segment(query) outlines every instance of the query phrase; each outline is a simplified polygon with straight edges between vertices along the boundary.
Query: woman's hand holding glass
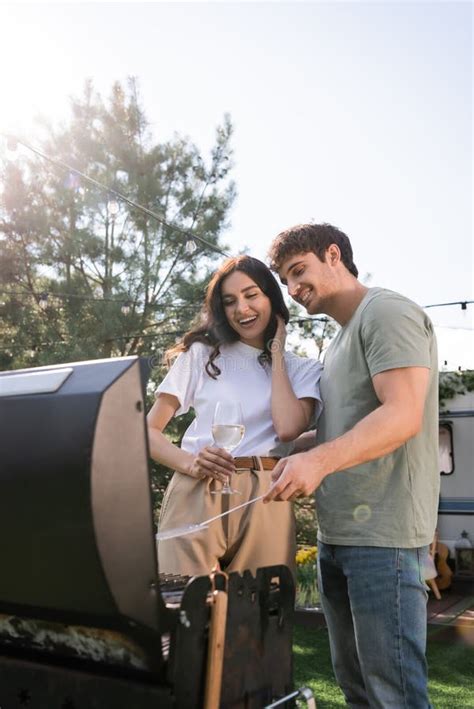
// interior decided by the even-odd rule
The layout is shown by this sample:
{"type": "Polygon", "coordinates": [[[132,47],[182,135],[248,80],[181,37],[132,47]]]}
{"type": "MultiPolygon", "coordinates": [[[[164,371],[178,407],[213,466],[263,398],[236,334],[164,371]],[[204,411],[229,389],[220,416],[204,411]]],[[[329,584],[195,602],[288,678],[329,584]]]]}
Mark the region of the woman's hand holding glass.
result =
{"type": "MultiPolygon", "coordinates": [[[[241,406],[238,401],[230,401],[224,400],[216,403],[212,427],[212,435],[216,444],[223,447],[229,454],[238,446],[242,439],[245,431],[241,406]]],[[[211,490],[211,494],[219,494],[228,495],[240,492],[231,488],[229,477],[225,482],[221,489],[211,490]]]]}
{"type": "Polygon", "coordinates": [[[235,472],[235,466],[233,458],[225,449],[214,446],[207,446],[199,451],[194,457],[190,466],[189,471],[190,476],[202,479],[207,477],[217,480],[225,485],[229,480],[230,476],[235,472]]]}

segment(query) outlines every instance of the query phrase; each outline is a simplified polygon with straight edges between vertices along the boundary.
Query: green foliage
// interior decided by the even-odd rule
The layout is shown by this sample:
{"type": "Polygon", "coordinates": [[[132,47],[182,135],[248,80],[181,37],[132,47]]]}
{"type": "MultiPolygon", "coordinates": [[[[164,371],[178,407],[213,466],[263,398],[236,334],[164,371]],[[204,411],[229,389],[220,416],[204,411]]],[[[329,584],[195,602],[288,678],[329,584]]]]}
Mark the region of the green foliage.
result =
{"type": "Polygon", "coordinates": [[[308,608],[315,607],[319,601],[319,593],[317,587],[317,569],[316,565],[317,551],[317,546],[304,547],[299,549],[296,556],[296,607],[308,608]]]}
{"type": "Polygon", "coordinates": [[[288,332],[290,336],[295,335],[301,338],[300,342],[292,347],[292,350],[306,357],[307,353],[305,343],[311,342],[315,344],[317,351],[316,355],[319,359],[326,349],[338,330],[338,324],[333,320],[325,316],[320,316],[313,318],[301,315],[301,310],[293,301],[289,306],[291,321],[288,326],[288,332]]]}
{"type": "Polygon", "coordinates": [[[448,401],[458,395],[464,395],[468,392],[474,391],[474,370],[464,370],[466,371],[444,372],[440,372],[439,381],[439,401],[440,409],[442,409],[446,403],[448,401]]]}
{"type": "Polygon", "coordinates": [[[319,602],[319,594],[316,581],[317,577],[316,567],[315,564],[305,564],[297,567],[297,582],[295,603],[297,607],[304,608],[314,608],[319,602]]]}
{"type": "Polygon", "coordinates": [[[71,100],[71,117],[67,124],[56,127],[44,119],[34,142],[46,155],[68,164],[158,214],[161,222],[120,201],[84,180],[23,149],[14,161],[5,154],[0,168],[4,187],[0,200],[0,367],[5,369],[100,357],[157,354],[173,344],[177,335],[188,328],[202,300],[202,294],[218,254],[199,243],[195,254],[186,253],[187,231],[217,246],[236,192],[230,177],[232,125],[227,117],[217,129],[215,145],[207,162],[189,140],[178,137],[162,143],[154,141],[137,95],[136,82],[131,78],[125,86],[116,82],[105,101],[87,81],[82,96],[71,100]],[[40,292],[48,292],[47,308],[40,308],[40,292]],[[123,303],[129,304],[129,312],[122,312],[123,303]],[[175,224],[181,231],[170,228],[165,222],[175,224]]]}
{"type": "Polygon", "coordinates": [[[317,526],[315,516],[315,506],[313,496],[295,499],[294,506],[296,521],[296,539],[298,546],[315,546],[317,542],[317,526]]]}

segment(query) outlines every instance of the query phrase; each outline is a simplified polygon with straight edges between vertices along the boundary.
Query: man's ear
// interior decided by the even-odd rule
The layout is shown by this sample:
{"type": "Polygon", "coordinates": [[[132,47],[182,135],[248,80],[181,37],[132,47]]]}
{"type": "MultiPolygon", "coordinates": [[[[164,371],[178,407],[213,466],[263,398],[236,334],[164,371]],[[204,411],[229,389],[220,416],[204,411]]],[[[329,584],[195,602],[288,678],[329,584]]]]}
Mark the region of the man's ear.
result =
{"type": "Polygon", "coordinates": [[[328,264],[334,266],[341,261],[341,253],[339,247],[335,244],[331,244],[326,251],[326,257],[328,264]]]}

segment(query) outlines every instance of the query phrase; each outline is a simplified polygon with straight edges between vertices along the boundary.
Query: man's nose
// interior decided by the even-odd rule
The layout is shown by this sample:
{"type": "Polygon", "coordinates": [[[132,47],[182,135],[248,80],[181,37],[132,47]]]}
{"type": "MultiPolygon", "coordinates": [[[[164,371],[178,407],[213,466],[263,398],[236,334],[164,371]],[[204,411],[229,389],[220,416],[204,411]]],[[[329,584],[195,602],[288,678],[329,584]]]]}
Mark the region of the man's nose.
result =
{"type": "Polygon", "coordinates": [[[288,279],[287,287],[288,293],[290,297],[295,298],[299,291],[300,287],[299,285],[289,280],[288,279]]]}

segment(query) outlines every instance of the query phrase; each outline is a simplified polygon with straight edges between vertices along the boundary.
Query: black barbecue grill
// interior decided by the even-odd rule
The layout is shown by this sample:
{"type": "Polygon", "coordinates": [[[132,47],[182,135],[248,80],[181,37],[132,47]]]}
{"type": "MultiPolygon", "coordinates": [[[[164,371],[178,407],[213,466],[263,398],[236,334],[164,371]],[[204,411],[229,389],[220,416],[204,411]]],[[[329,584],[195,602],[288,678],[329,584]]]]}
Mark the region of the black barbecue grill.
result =
{"type": "MultiPolygon", "coordinates": [[[[0,373],[0,709],[144,709],[160,707],[263,707],[293,692],[291,652],[294,591],[292,578],[286,566],[260,569],[255,579],[250,573],[193,578],[158,576],[152,513],[144,405],[147,363],[133,356],[0,373]]],[[[283,704],[293,706],[293,698],[283,704]]]]}

